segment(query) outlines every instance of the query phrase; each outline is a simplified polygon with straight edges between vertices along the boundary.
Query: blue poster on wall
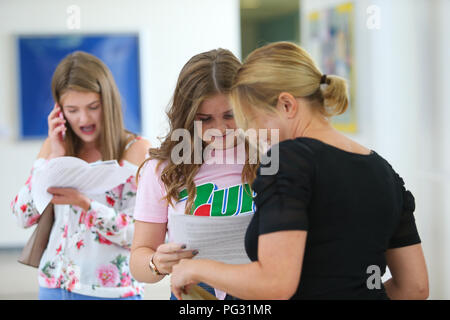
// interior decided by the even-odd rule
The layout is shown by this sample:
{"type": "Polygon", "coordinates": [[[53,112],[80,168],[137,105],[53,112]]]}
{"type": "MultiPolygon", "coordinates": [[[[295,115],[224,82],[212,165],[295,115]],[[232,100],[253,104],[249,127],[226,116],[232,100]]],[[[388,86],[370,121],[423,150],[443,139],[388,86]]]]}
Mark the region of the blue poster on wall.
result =
{"type": "Polygon", "coordinates": [[[121,95],[124,120],[126,129],[135,133],[141,133],[140,71],[139,66],[139,39],[137,34],[105,34],[100,35],[72,35],[18,36],[19,62],[20,134],[22,139],[35,138],[45,138],[48,132],[47,117],[54,105],[51,89],[51,81],[53,73],[60,61],[71,52],[79,50],[90,53],[101,59],[111,70],[121,95]]]}

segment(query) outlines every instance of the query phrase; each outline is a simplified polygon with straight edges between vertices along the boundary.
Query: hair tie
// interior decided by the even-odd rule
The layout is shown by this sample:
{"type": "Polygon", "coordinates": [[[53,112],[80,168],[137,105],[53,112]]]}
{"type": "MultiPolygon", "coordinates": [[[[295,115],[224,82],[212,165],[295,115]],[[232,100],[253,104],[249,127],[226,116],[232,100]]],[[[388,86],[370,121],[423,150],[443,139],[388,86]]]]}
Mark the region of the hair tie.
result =
{"type": "Polygon", "coordinates": [[[327,75],[325,74],[323,74],[320,81],[320,84],[328,84],[327,77],[327,75]]]}

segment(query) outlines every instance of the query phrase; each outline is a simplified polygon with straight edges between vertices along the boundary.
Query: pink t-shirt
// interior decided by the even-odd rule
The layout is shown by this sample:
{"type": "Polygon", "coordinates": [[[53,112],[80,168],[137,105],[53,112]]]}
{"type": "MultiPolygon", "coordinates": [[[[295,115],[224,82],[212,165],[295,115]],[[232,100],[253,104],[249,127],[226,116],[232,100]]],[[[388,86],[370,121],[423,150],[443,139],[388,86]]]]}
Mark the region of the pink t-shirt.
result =
{"type": "MultiPolygon", "coordinates": [[[[254,203],[249,191],[249,184],[242,184],[242,174],[244,159],[244,154],[240,148],[236,147],[210,153],[194,179],[197,190],[196,198],[191,213],[200,216],[224,216],[254,213],[255,209],[254,203]]],[[[186,190],[180,190],[179,201],[174,203],[174,207],[168,205],[165,199],[166,193],[165,187],[160,177],[165,164],[161,164],[156,172],[157,160],[149,160],[144,166],[139,180],[134,213],[134,219],[139,221],[155,223],[168,223],[169,214],[185,214],[187,194],[186,190]]],[[[216,291],[219,298],[224,299],[225,293],[216,291]]],[[[168,232],[169,242],[174,242],[169,228],[168,232]]]]}

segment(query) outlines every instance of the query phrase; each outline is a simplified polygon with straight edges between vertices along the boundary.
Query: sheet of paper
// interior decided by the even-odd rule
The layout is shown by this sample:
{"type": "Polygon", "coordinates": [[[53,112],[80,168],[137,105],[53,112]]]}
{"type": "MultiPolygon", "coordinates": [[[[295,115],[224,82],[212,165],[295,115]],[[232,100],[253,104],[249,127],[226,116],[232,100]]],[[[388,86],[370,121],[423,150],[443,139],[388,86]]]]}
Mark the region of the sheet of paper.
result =
{"type": "Polygon", "coordinates": [[[46,191],[50,187],[55,187],[74,188],[87,195],[100,194],[117,186],[136,173],[129,167],[122,167],[114,160],[110,161],[98,162],[90,164],[76,157],[60,157],[51,160],[34,171],[32,181],[32,196],[37,209],[41,214],[51,200],[53,196],[46,191]]]}
{"type": "Polygon", "coordinates": [[[200,253],[194,257],[200,259],[205,258],[232,264],[243,264],[251,262],[246,253],[244,244],[246,231],[253,214],[247,214],[235,216],[215,217],[194,216],[190,215],[169,213],[168,229],[174,242],[187,245],[187,249],[192,250],[197,249],[200,253]]]}

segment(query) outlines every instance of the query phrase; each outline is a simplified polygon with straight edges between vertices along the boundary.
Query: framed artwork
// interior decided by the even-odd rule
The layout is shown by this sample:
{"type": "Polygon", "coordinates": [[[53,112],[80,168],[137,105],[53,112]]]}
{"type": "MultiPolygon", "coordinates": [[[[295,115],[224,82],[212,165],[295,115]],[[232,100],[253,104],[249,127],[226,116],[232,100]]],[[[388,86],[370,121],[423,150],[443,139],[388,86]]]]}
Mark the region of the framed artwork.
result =
{"type": "Polygon", "coordinates": [[[54,105],[51,89],[51,82],[52,76],[59,62],[69,53],[80,50],[94,55],[103,61],[111,71],[113,75],[121,95],[125,127],[135,133],[141,133],[141,104],[140,81],[139,46],[139,34],[102,34],[70,35],[22,35],[17,38],[18,49],[19,77],[19,129],[21,139],[36,139],[45,138],[48,132],[47,117],[54,105]]]}
{"type": "Polygon", "coordinates": [[[356,83],[354,61],[354,11],[352,3],[343,3],[335,6],[311,12],[308,16],[308,31],[306,45],[308,50],[317,62],[322,73],[341,76],[347,80],[350,88],[349,97],[349,106],[345,113],[339,116],[333,117],[333,125],[339,130],[350,133],[356,133],[358,128],[357,121],[357,112],[355,104],[355,87],[356,83]]]}

